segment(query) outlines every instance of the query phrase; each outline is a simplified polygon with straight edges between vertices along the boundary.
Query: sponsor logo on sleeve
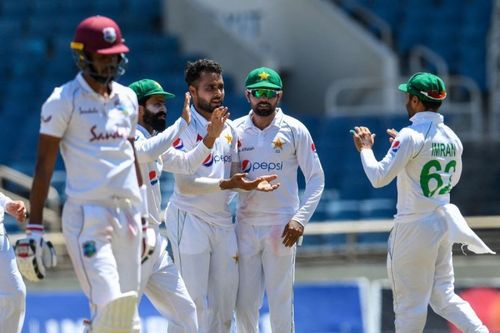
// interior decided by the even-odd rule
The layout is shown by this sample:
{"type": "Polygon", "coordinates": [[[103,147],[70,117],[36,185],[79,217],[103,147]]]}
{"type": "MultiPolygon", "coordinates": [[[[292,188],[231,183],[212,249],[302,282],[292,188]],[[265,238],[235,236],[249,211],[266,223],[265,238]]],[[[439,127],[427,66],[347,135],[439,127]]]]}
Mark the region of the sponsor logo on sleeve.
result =
{"type": "Polygon", "coordinates": [[[158,181],[157,175],[155,170],[152,170],[150,171],[148,176],[149,176],[150,183],[151,185],[155,185],[158,181]]]}
{"type": "Polygon", "coordinates": [[[398,149],[399,151],[400,146],[400,142],[397,140],[396,140],[392,143],[391,147],[391,151],[393,154],[397,153],[398,149]]]}
{"type": "Polygon", "coordinates": [[[184,148],[183,143],[181,139],[182,138],[177,138],[173,143],[172,145],[175,149],[180,150],[182,150],[184,148]]]}
{"type": "Polygon", "coordinates": [[[314,143],[312,143],[311,145],[311,149],[314,153],[318,152],[316,150],[316,147],[314,143]]]}

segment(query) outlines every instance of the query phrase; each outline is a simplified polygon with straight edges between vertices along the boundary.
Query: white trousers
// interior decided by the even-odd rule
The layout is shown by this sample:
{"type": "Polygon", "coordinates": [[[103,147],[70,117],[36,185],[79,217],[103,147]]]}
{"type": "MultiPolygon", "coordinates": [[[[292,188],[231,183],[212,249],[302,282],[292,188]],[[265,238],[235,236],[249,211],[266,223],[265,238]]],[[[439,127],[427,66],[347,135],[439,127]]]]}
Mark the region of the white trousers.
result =
{"type": "Polygon", "coordinates": [[[283,245],[281,236],[285,225],[261,226],[248,225],[238,220],[237,229],[238,244],[240,255],[240,262],[239,266],[240,278],[237,300],[236,314],[238,333],[258,333],[259,308],[261,308],[265,289],[267,293],[270,311],[271,328],[273,333],[287,333],[294,332],[293,294],[294,272],[296,245],[290,248],[283,245]]]}
{"type": "Polygon", "coordinates": [[[154,226],[157,241],[153,255],[141,265],[141,292],[143,291],[154,306],[168,321],[168,333],[196,333],[198,330],[198,325],[196,313],[196,307],[187,290],[185,284],[176,267],[171,260],[166,249],[167,245],[167,241],[164,237],[160,235],[158,227],[154,226]]]}
{"type": "Polygon", "coordinates": [[[233,225],[225,227],[208,224],[192,214],[182,211],[170,204],[167,210],[167,230],[174,256],[174,261],[183,278],[189,293],[196,305],[200,333],[221,333],[230,332],[236,301],[238,282],[238,254],[236,237],[233,225]]]}
{"type": "Polygon", "coordinates": [[[387,261],[388,275],[393,291],[396,333],[419,333],[423,332],[427,316],[427,308],[429,304],[436,313],[451,322],[463,332],[479,332],[483,333],[488,331],[477,316],[471,306],[454,292],[454,275],[452,259],[452,244],[448,239],[448,234],[445,221],[440,219],[435,213],[428,218],[408,223],[395,223],[389,239],[389,249],[387,261]]]}
{"type": "Polygon", "coordinates": [[[23,325],[25,314],[25,308],[26,288],[17,266],[14,252],[6,234],[3,222],[0,222],[0,332],[20,333],[23,325]]]}
{"type": "MultiPolygon", "coordinates": [[[[62,217],[63,231],[67,248],[80,284],[90,303],[92,320],[97,316],[108,303],[120,297],[122,293],[133,291],[139,292],[140,274],[140,252],[142,234],[140,216],[136,209],[127,204],[117,203],[117,207],[112,207],[89,204],[82,205],[72,202],[70,198],[64,206],[62,217]]],[[[140,326],[137,311],[134,320],[134,327],[140,326]]]]}

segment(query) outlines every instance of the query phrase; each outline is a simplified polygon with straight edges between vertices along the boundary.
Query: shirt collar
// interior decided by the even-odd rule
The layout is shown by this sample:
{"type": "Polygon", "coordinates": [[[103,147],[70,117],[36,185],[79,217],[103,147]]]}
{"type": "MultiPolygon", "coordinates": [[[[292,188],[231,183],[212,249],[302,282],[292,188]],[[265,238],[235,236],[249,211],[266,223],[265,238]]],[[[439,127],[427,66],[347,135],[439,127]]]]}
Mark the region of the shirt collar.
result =
{"type": "Polygon", "coordinates": [[[191,114],[193,118],[193,120],[201,126],[205,128],[208,124],[208,120],[203,117],[195,108],[193,104],[191,107],[191,114]]]}
{"type": "MultiPolygon", "coordinates": [[[[281,123],[284,115],[281,109],[277,107],[275,116],[272,121],[268,127],[274,126],[279,128],[281,127],[281,123]]],[[[248,116],[245,121],[244,126],[246,128],[250,128],[255,127],[255,126],[252,120],[253,110],[251,110],[248,115],[248,116]]]]}
{"type": "Polygon", "coordinates": [[[136,127],[136,129],[142,133],[146,138],[150,138],[152,136],[149,132],[149,131],[139,124],[137,124],[136,127]]]}
{"type": "Polygon", "coordinates": [[[417,112],[414,116],[410,118],[410,121],[415,124],[424,122],[429,121],[431,121],[435,123],[443,123],[443,117],[440,113],[429,111],[426,111],[422,112],[417,112]]]}

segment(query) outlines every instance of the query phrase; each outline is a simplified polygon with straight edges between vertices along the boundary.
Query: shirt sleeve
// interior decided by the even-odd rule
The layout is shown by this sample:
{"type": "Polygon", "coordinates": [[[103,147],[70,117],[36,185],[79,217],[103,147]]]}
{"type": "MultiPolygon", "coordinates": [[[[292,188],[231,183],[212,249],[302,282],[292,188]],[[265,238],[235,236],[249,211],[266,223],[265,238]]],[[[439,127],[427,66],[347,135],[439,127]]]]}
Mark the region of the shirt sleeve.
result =
{"type": "Polygon", "coordinates": [[[412,138],[410,133],[404,129],[399,132],[399,133],[394,140],[385,157],[379,162],[376,159],[372,150],[370,149],[362,149],[360,153],[363,168],[372,186],[376,188],[388,185],[405,167],[413,155],[414,146],[412,138]]]}
{"type": "Polygon", "coordinates": [[[152,137],[145,140],[142,140],[137,143],[136,146],[137,155],[140,163],[148,163],[156,160],[160,156],[170,149],[175,139],[181,135],[188,125],[183,118],[179,118],[174,124],[170,126],[162,132],[152,137]]]}
{"type": "Polygon", "coordinates": [[[6,205],[13,200],[4,194],[0,192],[0,206],[4,208],[5,210],[6,205]]]}
{"type": "Polygon", "coordinates": [[[175,149],[171,147],[162,155],[163,165],[163,171],[167,171],[172,173],[181,174],[185,174],[190,175],[194,173],[201,165],[211,152],[211,149],[206,146],[203,141],[200,141],[197,146],[193,149],[187,152],[180,151],[175,149]]]}
{"type": "Polygon", "coordinates": [[[457,165],[456,163],[455,171],[452,176],[451,178],[451,182],[452,188],[456,186],[458,183],[461,177],[463,167],[462,165],[462,161],[463,145],[457,137],[458,143],[458,158],[456,159],[457,165]]]}
{"type": "Polygon", "coordinates": [[[133,111],[130,116],[131,128],[129,136],[129,139],[134,139],[136,135],[136,129],[138,121],[139,111],[138,102],[136,94],[129,88],[128,87],[129,93],[129,97],[131,101],[133,109],[133,111]]]}
{"type": "Polygon", "coordinates": [[[306,187],[302,198],[300,207],[292,219],[304,225],[309,222],[320,200],[324,187],[325,178],[321,163],[317,154],[315,145],[308,130],[303,125],[299,130],[298,140],[296,146],[296,152],[298,163],[304,175],[306,183],[306,187]]]}
{"type": "Polygon", "coordinates": [[[56,88],[51,95],[42,106],[41,114],[40,133],[60,138],[62,138],[68,126],[70,120],[73,107],[71,101],[62,98],[62,88],[56,88]]]}

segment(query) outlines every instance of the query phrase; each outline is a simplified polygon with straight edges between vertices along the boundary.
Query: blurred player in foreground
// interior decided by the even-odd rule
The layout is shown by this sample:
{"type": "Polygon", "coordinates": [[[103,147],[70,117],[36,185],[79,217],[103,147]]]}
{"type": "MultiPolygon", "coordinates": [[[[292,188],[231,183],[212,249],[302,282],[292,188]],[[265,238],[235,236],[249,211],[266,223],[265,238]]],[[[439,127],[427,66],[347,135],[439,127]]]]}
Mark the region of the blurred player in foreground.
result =
{"type": "Polygon", "coordinates": [[[185,153],[172,147],[173,141],[184,131],[191,121],[190,100],[190,95],[186,92],[182,117],[165,130],[167,113],[166,100],[175,97],[172,93],[164,91],[160,84],[153,80],[145,79],[134,82],[129,87],[137,94],[139,106],[139,119],[137,129],[136,143],[137,155],[140,165],[143,178],[148,189],[149,233],[153,235],[147,239],[156,240],[156,245],[150,244],[155,249],[150,258],[143,262],[141,276],[141,288],[157,309],[168,321],[168,332],[189,332],[196,333],[198,328],[195,304],[192,300],[176,267],[172,262],[167,252],[167,241],[160,233],[159,227],[163,221],[161,205],[161,193],[159,179],[163,170],[179,174],[192,174],[202,163],[211,152],[216,139],[224,128],[224,124],[227,117],[227,110],[219,108],[213,112],[207,128],[207,135],[190,151],[185,153]]]}
{"type": "MultiPolygon", "coordinates": [[[[63,233],[68,251],[81,286],[90,303],[91,313],[90,332],[140,332],[140,324],[137,312],[141,257],[141,240],[143,245],[142,253],[148,253],[146,235],[142,230],[147,226],[144,222],[141,226],[141,217],[147,216],[147,208],[141,194],[140,186],[142,181],[135,156],[134,142],[138,112],[137,98],[132,90],[115,82],[116,78],[124,73],[125,55],[129,48],[124,43],[119,26],[111,19],[101,16],[94,16],[83,20],[78,26],[71,45],[79,71],[75,79],[55,89],[42,108],[38,153],[34,179],[30,197],[31,211],[30,223],[27,227],[27,237],[36,241],[35,253],[38,259],[38,245],[43,237],[42,212],[59,147],[64,161],[67,175],[66,184],[67,199],[62,216],[63,233]]],[[[35,261],[37,265],[31,269],[37,271],[45,262],[35,261]]]]}
{"type": "Polygon", "coordinates": [[[471,251],[478,253],[493,253],[468,226],[457,207],[450,203],[450,191],[458,183],[462,170],[462,143],[454,132],[443,123],[443,117],[438,111],[446,96],[445,84],[439,77],[428,73],[415,73],[406,84],[400,84],[399,89],[407,94],[406,108],[412,124],[399,132],[388,130],[392,144],[387,154],[382,161],[377,162],[372,150],[374,136],[367,127],[356,127],[353,133],[354,143],[360,154],[364,170],[374,188],[385,186],[397,177],[398,200],[394,227],[389,238],[388,273],[393,291],[396,333],[421,333],[425,326],[428,304],[438,314],[455,325],[463,332],[484,333],[488,331],[469,304],[454,293],[454,276],[452,258],[452,243],[461,243],[468,244],[471,251]]]}
{"type": "Polygon", "coordinates": [[[255,179],[267,173],[276,173],[280,180],[281,187],[272,193],[247,192],[239,193],[236,230],[240,255],[239,266],[240,279],[236,310],[238,332],[257,333],[259,310],[262,305],[265,289],[269,299],[271,327],[273,332],[294,332],[293,305],[293,288],[296,245],[319,202],[324,186],[324,173],[311,136],[306,127],[298,120],[286,115],[278,105],[283,95],[282,81],[278,73],[269,68],[263,67],[252,70],[248,75],[245,82],[246,96],[251,108],[250,114],[235,121],[239,140],[239,151],[242,171],[248,174],[248,179],[255,179]],[[307,183],[301,205],[299,201],[297,177],[298,166],[304,174],[307,183]]]}
{"type": "MultiPolygon", "coordinates": [[[[238,281],[238,253],[236,237],[229,206],[234,193],[231,189],[271,191],[278,187],[269,183],[276,176],[263,176],[252,181],[245,178],[246,174],[238,173],[239,165],[236,133],[231,122],[227,120],[222,132],[216,140],[212,152],[192,176],[175,175],[175,188],[167,209],[167,230],[174,254],[174,261],[184,279],[187,288],[196,305],[200,332],[207,333],[221,333],[230,331],[235,306],[238,281]]],[[[202,59],[188,64],[185,73],[185,79],[193,100],[191,111],[191,122],[187,128],[174,143],[174,147],[183,151],[188,151],[194,148],[207,133],[207,126],[214,112],[220,108],[227,110],[222,105],[224,98],[224,82],[220,65],[211,60],[202,59]]]]}
{"type": "Polygon", "coordinates": [[[0,193],[0,332],[5,332],[20,333],[23,325],[25,313],[25,307],[26,287],[17,266],[14,251],[8,239],[4,224],[4,216],[5,212],[11,215],[19,222],[24,222],[26,212],[24,202],[20,201],[14,201],[10,198],[2,193],[0,193]]]}

